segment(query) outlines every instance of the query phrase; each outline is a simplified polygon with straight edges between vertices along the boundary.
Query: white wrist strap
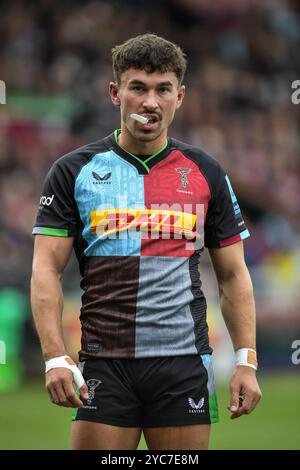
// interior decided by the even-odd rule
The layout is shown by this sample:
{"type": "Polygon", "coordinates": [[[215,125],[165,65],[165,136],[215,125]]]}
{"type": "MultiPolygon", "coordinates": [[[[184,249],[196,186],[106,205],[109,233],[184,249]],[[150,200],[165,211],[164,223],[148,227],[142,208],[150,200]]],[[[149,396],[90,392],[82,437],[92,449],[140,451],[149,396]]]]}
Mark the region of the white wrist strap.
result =
{"type": "Polygon", "coordinates": [[[252,349],[248,348],[241,348],[235,352],[236,366],[247,366],[257,370],[258,365],[256,351],[252,349]]]}
{"type": "Polygon", "coordinates": [[[85,382],[83,377],[80,371],[74,362],[69,356],[65,355],[66,356],[55,357],[46,361],[45,364],[45,373],[46,373],[52,369],[57,368],[66,368],[72,371],[73,375],[73,378],[74,382],[78,389],[80,389],[85,382]]]}

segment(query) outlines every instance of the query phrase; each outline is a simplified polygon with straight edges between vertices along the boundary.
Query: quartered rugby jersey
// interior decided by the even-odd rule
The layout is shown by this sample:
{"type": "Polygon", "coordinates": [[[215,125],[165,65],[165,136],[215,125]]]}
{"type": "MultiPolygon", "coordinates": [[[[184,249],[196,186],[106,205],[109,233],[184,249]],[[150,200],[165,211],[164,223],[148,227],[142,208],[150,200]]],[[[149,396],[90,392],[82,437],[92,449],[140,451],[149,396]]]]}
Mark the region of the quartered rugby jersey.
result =
{"type": "Polygon", "coordinates": [[[74,249],[80,265],[83,293],[80,319],[82,326],[82,347],[79,361],[97,357],[134,358],[211,353],[206,320],[206,301],[202,291],[198,267],[200,254],[204,246],[211,248],[223,247],[238,242],[249,235],[242,218],[238,203],[227,176],[217,162],[197,148],[170,138],[161,151],[143,160],[127,152],[117,144],[117,131],[104,139],[80,148],[62,157],[54,163],[46,178],[33,234],[74,238],[74,249]]]}

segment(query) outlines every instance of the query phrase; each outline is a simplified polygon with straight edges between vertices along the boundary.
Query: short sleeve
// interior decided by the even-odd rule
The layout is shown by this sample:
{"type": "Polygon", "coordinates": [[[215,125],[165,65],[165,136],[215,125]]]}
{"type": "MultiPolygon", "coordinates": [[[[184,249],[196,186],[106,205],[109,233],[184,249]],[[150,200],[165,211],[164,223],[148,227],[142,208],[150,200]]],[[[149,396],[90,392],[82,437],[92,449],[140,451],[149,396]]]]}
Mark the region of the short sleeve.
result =
{"type": "Polygon", "coordinates": [[[74,181],[71,174],[66,167],[61,164],[55,163],[50,170],[45,179],[43,193],[40,199],[36,220],[32,233],[35,235],[37,234],[54,236],[67,237],[76,235],[76,229],[78,225],[78,212],[74,196],[74,181]]]}
{"type": "Polygon", "coordinates": [[[228,177],[220,166],[215,188],[212,188],[212,198],[208,206],[204,230],[205,246],[208,248],[218,248],[230,245],[238,242],[250,236],[244,222],[238,202],[228,177]]]}

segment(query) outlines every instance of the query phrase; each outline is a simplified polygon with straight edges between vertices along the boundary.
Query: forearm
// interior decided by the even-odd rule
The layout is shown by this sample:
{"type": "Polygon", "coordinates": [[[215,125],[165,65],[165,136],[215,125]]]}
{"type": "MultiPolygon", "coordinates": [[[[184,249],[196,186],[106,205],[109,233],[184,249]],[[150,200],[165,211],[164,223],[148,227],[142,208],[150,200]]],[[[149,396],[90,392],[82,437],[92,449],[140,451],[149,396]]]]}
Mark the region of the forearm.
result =
{"type": "Polygon", "coordinates": [[[33,272],[31,280],[31,302],[33,315],[41,345],[43,355],[46,360],[52,357],[63,355],[65,354],[65,349],[63,340],[62,325],[63,297],[60,276],[53,270],[39,270],[33,272]]]}
{"type": "Polygon", "coordinates": [[[256,319],[255,306],[252,283],[249,273],[246,267],[234,273],[225,280],[219,283],[220,301],[221,310],[235,350],[246,347],[256,349],[256,319]]]}

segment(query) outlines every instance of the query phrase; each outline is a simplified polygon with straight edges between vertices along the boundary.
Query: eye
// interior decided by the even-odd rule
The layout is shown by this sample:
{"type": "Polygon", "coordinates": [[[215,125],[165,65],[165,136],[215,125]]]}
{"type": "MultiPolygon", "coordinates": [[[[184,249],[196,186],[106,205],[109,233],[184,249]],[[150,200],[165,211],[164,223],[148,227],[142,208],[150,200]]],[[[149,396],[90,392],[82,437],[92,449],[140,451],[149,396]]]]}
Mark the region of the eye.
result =
{"type": "Polygon", "coordinates": [[[164,94],[170,91],[170,88],[168,87],[162,87],[159,89],[160,93],[164,94]]]}
{"type": "Polygon", "coordinates": [[[133,85],[131,89],[138,92],[143,91],[143,87],[139,85],[133,85]]]}

